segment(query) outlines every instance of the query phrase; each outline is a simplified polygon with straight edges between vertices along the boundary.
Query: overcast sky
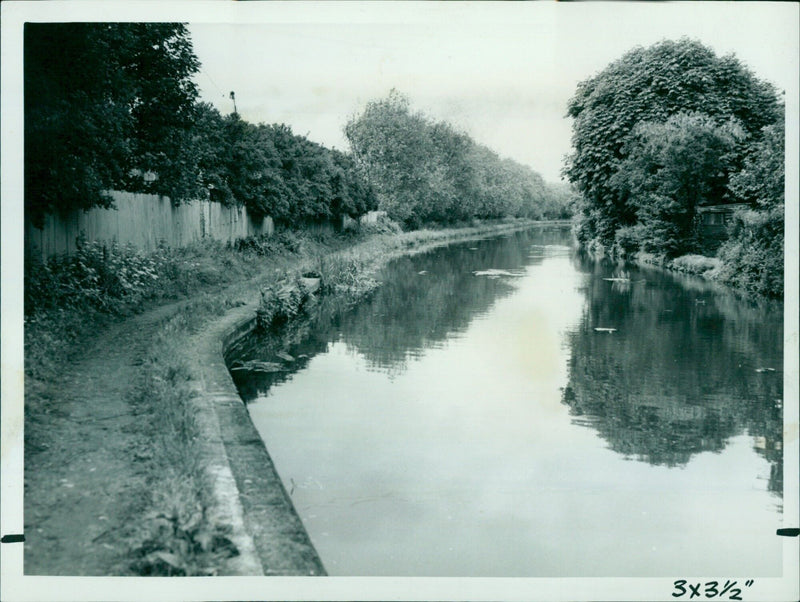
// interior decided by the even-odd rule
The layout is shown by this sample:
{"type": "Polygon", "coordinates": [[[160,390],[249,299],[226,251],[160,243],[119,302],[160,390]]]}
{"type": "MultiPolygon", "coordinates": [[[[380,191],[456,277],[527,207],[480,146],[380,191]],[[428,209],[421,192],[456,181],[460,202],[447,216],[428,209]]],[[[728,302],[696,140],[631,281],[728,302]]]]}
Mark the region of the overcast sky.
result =
{"type": "Polygon", "coordinates": [[[288,123],[294,131],[329,146],[348,148],[341,130],[349,117],[361,110],[368,101],[383,96],[394,88],[409,96],[414,107],[435,118],[447,120],[498,152],[534,167],[549,181],[559,180],[564,155],[570,151],[570,121],[564,117],[566,104],[578,82],[594,74],[633,47],[686,36],[702,41],[720,54],[733,52],[759,76],[784,89],[797,83],[797,7],[787,3],[592,3],[562,4],[545,3],[339,4],[334,12],[318,5],[262,5],[246,14],[247,23],[191,22],[190,28],[196,53],[203,65],[196,79],[203,97],[226,114],[234,109],[228,93],[235,90],[239,113],[250,122],[288,123]]]}

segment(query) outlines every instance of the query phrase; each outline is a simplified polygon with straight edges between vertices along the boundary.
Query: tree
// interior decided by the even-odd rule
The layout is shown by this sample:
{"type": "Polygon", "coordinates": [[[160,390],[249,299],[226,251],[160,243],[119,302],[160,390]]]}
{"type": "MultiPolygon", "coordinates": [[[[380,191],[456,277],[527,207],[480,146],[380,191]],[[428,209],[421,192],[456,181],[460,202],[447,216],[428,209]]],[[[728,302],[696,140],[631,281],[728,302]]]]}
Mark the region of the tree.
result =
{"type": "Polygon", "coordinates": [[[778,298],[782,297],[784,288],[784,267],[783,263],[785,235],[784,158],[785,133],[783,124],[775,124],[765,128],[762,137],[752,145],[748,152],[741,171],[731,176],[729,187],[732,194],[737,201],[751,204],[752,209],[737,211],[729,228],[729,239],[723,244],[718,253],[724,262],[723,279],[752,292],[778,298]]]}
{"type": "Polygon", "coordinates": [[[227,206],[236,203],[230,184],[229,162],[226,158],[231,156],[231,144],[225,128],[225,120],[216,108],[206,103],[197,103],[195,110],[196,117],[190,144],[195,151],[199,178],[201,188],[206,191],[210,200],[227,206]]]}
{"type": "Polygon", "coordinates": [[[428,130],[428,122],[421,113],[411,113],[409,100],[394,89],[386,99],[369,102],[359,118],[352,118],[344,128],[355,159],[363,166],[368,180],[374,187],[378,196],[380,205],[394,219],[412,226],[418,225],[424,218],[425,211],[424,202],[430,195],[428,164],[428,158],[432,156],[433,146],[428,130]]]}
{"type": "Polygon", "coordinates": [[[595,239],[606,245],[613,243],[618,228],[636,224],[637,208],[630,200],[625,188],[616,187],[610,182],[630,153],[630,138],[638,123],[663,123],[677,113],[703,113],[720,125],[735,118],[748,136],[758,137],[762,128],[775,122],[780,116],[780,106],[774,89],[770,84],[760,81],[732,55],[717,57],[712,50],[695,41],[684,39],[678,41],[663,41],[648,48],[635,48],[595,76],[580,83],[568,106],[568,116],[573,118],[573,152],[566,163],[565,174],[584,198],[580,238],[595,239]]]}
{"type": "Polygon", "coordinates": [[[720,126],[707,115],[695,113],[676,113],[663,122],[642,122],[635,126],[625,146],[627,157],[609,180],[609,187],[627,200],[628,205],[635,209],[638,225],[639,246],[645,251],[673,257],[695,250],[695,220],[698,206],[728,201],[727,177],[736,158],[737,144],[745,137],[742,128],[732,120],[720,126]]]}
{"type": "Polygon", "coordinates": [[[333,195],[331,206],[331,212],[337,216],[346,215],[355,218],[377,208],[377,199],[372,188],[360,172],[352,156],[334,149],[331,153],[334,169],[331,180],[333,195]]]}
{"type": "Polygon", "coordinates": [[[729,187],[734,197],[740,202],[748,203],[763,209],[784,207],[785,161],[785,130],[782,120],[764,128],[761,137],[755,141],[748,150],[742,169],[731,176],[729,187]]]}
{"type": "Polygon", "coordinates": [[[408,99],[393,90],[387,98],[368,103],[362,114],[350,120],[345,129],[356,163],[364,172],[376,191],[380,208],[387,211],[390,217],[410,227],[417,227],[423,223],[451,223],[472,218],[490,219],[510,216],[541,217],[549,193],[540,175],[533,170],[510,159],[502,159],[490,149],[477,144],[467,134],[458,131],[446,122],[436,122],[419,113],[412,113],[408,99]]]}
{"type": "Polygon", "coordinates": [[[158,23],[68,23],[48,24],[28,23],[25,27],[24,53],[25,117],[25,207],[34,223],[40,226],[46,213],[111,205],[107,190],[119,188],[169,194],[176,201],[196,193],[197,180],[192,151],[187,143],[195,115],[196,88],[190,77],[199,69],[186,28],[182,24],[158,23]]]}

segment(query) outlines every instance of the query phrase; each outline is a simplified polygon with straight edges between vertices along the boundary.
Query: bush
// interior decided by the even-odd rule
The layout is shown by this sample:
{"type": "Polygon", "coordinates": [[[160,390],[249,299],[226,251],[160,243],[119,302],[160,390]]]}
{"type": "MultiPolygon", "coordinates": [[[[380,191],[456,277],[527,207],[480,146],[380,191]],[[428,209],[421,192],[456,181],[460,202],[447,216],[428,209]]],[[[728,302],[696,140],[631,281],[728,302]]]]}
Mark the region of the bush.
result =
{"type": "Polygon", "coordinates": [[[261,290],[261,299],[257,315],[258,326],[263,330],[283,324],[295,318],[300,314],[310,297],[311,292],[303,279],[317,277],[317,272],[291,273],[284,271],[271,283],[261,290]]]}
{"type": "Polygon", "coordinates": [[[641,249],[643,245],[643,241],[646,233],[642,224],[635,224],[637,225],[618,228],[615,234],[614,253],[622,256],[631,255],[635,253],[641,249]]]}
{"type": "Polygon", "coordinates": [[[42,309],[62,307],[93,307],[102,311],[113,311],[119,308],[121,302],[139,302],[159,279],[157,257],[144,255],[130,246],[123,246],[113,243],[108,245],[79,238],[77,251],[74,255],[55,257],[46,261],[33,257],[27,257],[25,268],[25,314],[31,315],[42,309]]]}
{"type": "Polygon", "coordinates": [[[671,268],[684,272],[694,274],[705,274],[716,271],[721,270],[721,261],[717,258],[710,257],[699,255],[690,254],[679,257],[673,260],[671,264],[671,268]]]}
{"type": "Polygon", "coordinates": [[[400,234],[403,230],[401,225],[386,215],[379,215],[375,222],[362,223],[360,226],[360,232],[365,235],[374,234],[400,234]]]}
{"type": "Polygon", "coordinates": [[[784,266],[783,262],[784,244],[784,227],[783,204],[767,211],[758,211],[748,210],[737,212],[730,228],[730,239],[723,244],[718,253],[723,265],[720,271],[721,280],[752,293],[778,298],[783,297],[784,281],[784,266]]]}

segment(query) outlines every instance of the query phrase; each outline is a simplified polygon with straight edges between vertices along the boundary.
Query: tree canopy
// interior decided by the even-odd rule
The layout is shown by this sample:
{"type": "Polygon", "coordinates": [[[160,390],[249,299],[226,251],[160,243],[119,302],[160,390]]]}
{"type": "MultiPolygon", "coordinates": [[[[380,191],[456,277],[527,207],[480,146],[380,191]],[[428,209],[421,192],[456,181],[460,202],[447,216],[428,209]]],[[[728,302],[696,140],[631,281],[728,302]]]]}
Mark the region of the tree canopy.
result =
{"type": "Polygon", "coordinates": [[[25,187],[26,209],[35,223],[41,223],[44,213],[111,204],[106,190],[117,188],[169,194],[176,199],[192,195],[193,189],[192,169],[186,169],[185,137],[190,133],[197,90],[190,78],[199,68],[186,27],[173,23],[27,23],[25,27],[24,55],[25,115],[25,187]]]}
{"type": "Polygon", "coordinates": [[[180,24],[146,23],[69,23],[25,25],[25,209],[35,225],[41,225],[45,214],[111,206],[110,189],[166,195],[175,203],[204,198],[227,205],[244,205],[255,214],[270,216],[280,222],[334,219],[346,215],[356,217],[376,206],[375,195],[349,156],[294,134],[287,125],[250,124],[235,113],[224,117],[210,105],[197,102],[197,90],[191,78],[199,69],[186,28],[180,24]]]}
{"type": "MultiPolygon", "coordinates": [[[[727,174],[735,167],[737,144],[745,137],[736,120],[719,125],[706,115],[695,113],[677,113],[663,122],[643,122],[635,126],[626,145],[627,156],[610,179],[610,184],[617,192],[626,197],[636,216],[638,233],[632,238],[642,250],[676,256],[691,251],[695,245],[695,214],[698,206],[731,199],[727,186],[727,174]]],[[[617,242],[622,237],[617,230],[617,242]]]]}
{"type": "MultiPolygon", "coordinates": [[[[680,189],[680,183],[667,181],[672,177],[685,180],[693,174],[678,168],[679,154],[688,160],[707,141],[714,148],[701,151],[701,163],[713,172],[711,179],[693,185],[698,190],[703,189],[702,202],[721,202],[725,200],[729,175],[740,168],[745,146],[761,138],[761,129],[777,122],[782,116],[781,104],[772,85],[758,79],[732,55],[717,57],[714,52],[697,41],[683,39],[679,41],[663,41],[648,48],[635,48],[593,77],[581,82],[568,107],[568,116],[573,118],[573,152],[566,163],[565,174],[583,196],[582,219],[578,234],[584,241],[593,239],[605,245],[613,244],[618,228],[636,226],[648,201],[640,197],[640,192],[652,196],[657,188],[661,195],[676,200],[669,189],[680,189]],[[654,181],[631,186],[632,170],[653,175],[654,181]],[[740,128],[742,134],[734,140],[727,138],[717,128],[740,128]],[[630,156],[649,149],[649,166],[630,156]],[[659,151],[657,138],[663,134],[669,136],[659,151]],[[670,158],[674,165],[666,170],[662,162],[670,158]],[[660,130],[658,124],[668,123],[667,130],[660,130]],[[621,170],[629,174],[619,176],[621,170]]],[[[678,202],[687,210],[680,220],[694,217],[686,195],[678,202]]]]}
{"type": "Polygon", "coordinates": [[[369,102],[362,113],[350,119],[345,128],[355,161],[376,191],[380,207],[394,219],[412,227],[425,223],[450,223],[472,218],[496,218],[510,216],[521,216],[535,218],[569,216],[568,198],[554,193],[534,170],[509,159],[502,159],[493,151],[479,144],[446,122],[437,122],[411,109],[409,99],[393,90],[386,98],[369,102]]]}
{"type": "Polygon", "coordinates": [[[781,298],[784,288],[784,245],[785,235],[784,158],[785,130],[781,122],[764,129],[762,137],[749,147],[742,170],[731,176],[729,188],[737,200],[750,204],[752,209],[737,212],[730,228],[730,237],[719,250],[718,255],[724,260],[723,277],[732,283],[751,292],[781,298]]]}
{"type": "Polygon", "coordinates": [[[354,218],[376,207],[375,195],[365,179],[359,174],[351,157],[339,151],[329,149],[294,133],[285,124],[255,125],[243,120],[235,113],[225,117],[208,104],[200,104],[197,108],[198,117],[195,134],[195,141],[201,187],[207,191],[211,200],[225,204],[244,204],[253,214],[270,216],[277,221],[286,223],[334,219],[346,215],[354,218]]]}

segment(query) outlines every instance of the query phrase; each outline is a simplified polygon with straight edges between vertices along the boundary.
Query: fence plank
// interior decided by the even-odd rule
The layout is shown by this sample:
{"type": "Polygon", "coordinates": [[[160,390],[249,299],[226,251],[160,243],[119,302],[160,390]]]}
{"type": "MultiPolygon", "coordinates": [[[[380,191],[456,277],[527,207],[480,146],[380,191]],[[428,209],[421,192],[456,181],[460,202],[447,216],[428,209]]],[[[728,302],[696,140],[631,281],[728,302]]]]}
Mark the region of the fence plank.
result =
{"type": "Polygon", "coordinates": [[[181,247],[206,237],[228,242],[253,235],[273,233],[274,227],[271,217],[253,218],[244,207],[225,207],[209,201],[196,201],[173,207],[168,197],[111,191],[116,209],[94,208],[86,212],[80,211],[73,212],[66,216],[46,215],[42,229],[35,228],[26,218],[25,229],[25,252],[40,255],[43,259],[57,254],[73,254],[76,250],[76,238],[82,234],[87,240],[108,243],[115,241],[121,244],[130,244],[143,251],[153,251],[161,241],[172,247],[181,247]]]}

